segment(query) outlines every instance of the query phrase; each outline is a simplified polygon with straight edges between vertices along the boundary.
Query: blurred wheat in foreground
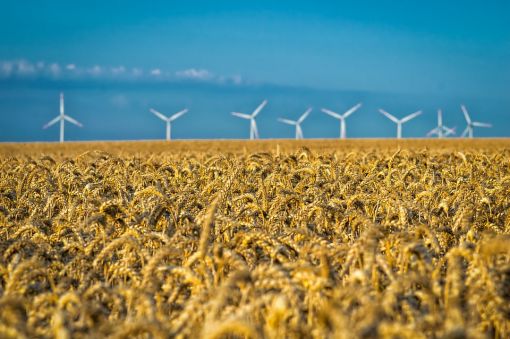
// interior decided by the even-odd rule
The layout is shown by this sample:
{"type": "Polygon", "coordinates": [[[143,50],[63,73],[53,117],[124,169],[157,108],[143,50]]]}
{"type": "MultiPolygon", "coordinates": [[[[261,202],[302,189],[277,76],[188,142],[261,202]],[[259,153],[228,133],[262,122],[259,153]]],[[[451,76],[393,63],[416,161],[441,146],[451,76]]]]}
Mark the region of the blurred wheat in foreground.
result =
{"type": "Polygon", "coordinates": [[[422,146],[382,149],[375,144],[360,148],[338,146],[253,149],[247,143],[239,149],[221,152],[193,149],[193,145],[181,145],[179,150],[165,151],[164,146],[126,151],[81,151],[52,146],[53,150],[27,146],[18,152],[0,156],[0,338],[84,338],[88,337],[201,338],[423,338],[428,337],[467,338],[509,338],[510,332],[510,149],[507,145],[459,150],[422,146]]]}

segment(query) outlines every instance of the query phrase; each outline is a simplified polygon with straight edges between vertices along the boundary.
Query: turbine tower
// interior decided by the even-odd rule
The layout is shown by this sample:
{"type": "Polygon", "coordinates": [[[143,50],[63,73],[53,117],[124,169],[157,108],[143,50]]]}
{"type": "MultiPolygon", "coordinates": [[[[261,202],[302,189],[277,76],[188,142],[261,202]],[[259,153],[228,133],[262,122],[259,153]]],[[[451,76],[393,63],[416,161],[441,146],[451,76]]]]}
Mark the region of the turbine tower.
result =
{"type": "Polygon", "coordinates": [[[188,109],[185,109],[176,113],[169,117],[167,117],[161,113],[151,108],[150,111],[162,120],[166,122],[166,140],[169,141],[171,140],[171,122],[172,122],[177,119],[181,116],[188,112],[188,109]]]}
{"type": "Polygon", "coordinates": [[[407,116],[399,120],[394,116],[387,112],[382,109],[379,109],[379,112],[386,116],[389,119],[397,124],[397,139],[401,139],[402,137],[402,125],[405,123],[418,116],[423,112],[419,111],[418,111],[407,116]]]}
{"type": "Polygon", "coordinates": [[[257,139],[259,138],[255,117],[256,119],[256,117],[264,107],[267,103],[267,100],[264,100],[253,112],[252,114],[248,114],[235,112],[232,112],[232,115],[241,118],[250,120],[250,140],[257,139]]]}
{"type": "Polygon", "coordinates": [[[442,118],[442,111],[440,108],[438,111],[438,125],[427,133],[427,137],[429,137],[435,134],[440,138],[447,137],[447,136],[455,134],[455,128],[450,128],[446,126],[443,125],[442,118]]]}
{"type": "Polygon", "coordinates": [[[466,128],[462,134],[461,137],[465,137],[466,135],[470,138],[473,138],[474,134],[473,136],[474,127],[478,127],[489,128],[493,125],[486,123],[472,121],[466,108],[464,105],[461,105],[461,108],[464,114],[465,119],[467,123],[467,127],[466,128]]]}
{"type": "Polygon", "coordinates": [[[340,138],[345,140],[346,136],[346,124],[345,119],[357,110],[362,106],[362,103],[358,103],[358,104],[354,106],[347,111],[342,115],[327,109],[322,109],[322,113],[323,112],[339,120],[340,120],[340,138]]]}
{"type": "Polygon", "coordinates": [[[64,94],[60,92],[60,114],[55,118],[42,127],[44,128],[42,129],[46,129],[51,126],[60,121],[60,143],[64,143],[64,122],[65,120],[79,127],[83,127],[83,125],[74,119],[64,113],[64,94]]]}
{"type": "Polygon", "coordinates": [[[308,110],[303,113],[300,118],[296,121],[280,118],[277,120],[279,121],[286,124],[293,125],[295,126],[295,138],[298,139],[302,139],[304,138],[303,133],[301,128],[301,124],[307,117],[311,112],[313,108],[308,108],[308,110]]]}

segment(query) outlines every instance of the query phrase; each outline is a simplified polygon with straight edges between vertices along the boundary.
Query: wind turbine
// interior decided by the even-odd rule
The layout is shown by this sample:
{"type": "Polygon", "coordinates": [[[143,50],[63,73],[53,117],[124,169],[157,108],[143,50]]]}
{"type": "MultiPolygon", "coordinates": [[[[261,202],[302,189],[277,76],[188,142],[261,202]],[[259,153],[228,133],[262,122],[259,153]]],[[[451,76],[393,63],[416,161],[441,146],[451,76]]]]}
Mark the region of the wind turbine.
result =
{"type": "Polygon", "coordinates": [[[232,112],[232,115],[241,118],[250,120],[250,140],[257,139],[259,138],[259,136],[255,119],[256,117],[264,107],[267,103],[267,100],[264,100],[253,112],[252,114],[248,114],[235,112],[232,112]]]}
{"type": "Polygon", "coordinates": [[[455,128],[450,128],[446,126],[443,125],[442,118],[442,111],[440,108],[438,111],[438,123],[437,127],[436,127],[427,133],[427,137],[429,137],[435,134],[440,138],[447,137],[447,136],[455,134],[455,128]]]}
{"type": "Polygon", "coordinates": [[[64,122],[65,120],[79,127],[83,127],[83,125],[74,119],[69,116],[64,114],[64,94],[60,92],[60,114],[55,118],[42,127],[44,128],[42,129],[46,129],[51,126],[60,121],[60,143],[64,143],[64,122]]]}
{"type": "Polygon", "coordinates": [[[322,109],[322,113],[323,112],[339,120],[340,120],[340,138],[345,140],[346,136],[346,124],[345,119],[357,110],[362,106],[362,103],[358,103],[358,104],[354,106],[347,111],[342,115],[327,109],[322,109]]]}
{"type": "Polygon", "coordinates": [[[493,125],[486,123],[472,121],[465,106],[461,104],[461,108],[464,114],[467,123],[467,127],[466,128],[462,134],[461,137],[465,137],[466,135],[470,138],[473,138],[473,127],[480,127],[489,128],[493,125]]]}
{"type": "Polygon", "coordinates": [[[387,112],[382,109],[379,109],[379,112],[386,116],[387,118],[391,120],[397,124],[397,139],[401,139],[402,137],[402,125],[407,122],[423,113],[421,112],[423,111],[418,111],[407,116],[399,120],[394,116],[387,112]]]}
{"type": "Polygon", "coordinates": [[[311,112],[313,108],[308,108],[301,116],[297,121],[293,121],[293,120],[279,118],[278,121],[279,121],[286,124],[293,125],[295,126],[295,138],[298,139],[302,139],[304,138],[302,130],[300,125],[307,117],[311,112]]]}
{"type": "Polygon", "coordinates": [[[167,117],[161,113],[151,108],[150,111],[162,120],[166,122],[166,140],[169,141],[171,140],[171,122],[188,112],[188,109],[185,109],[178,112],[169,117],[167,117]]]}

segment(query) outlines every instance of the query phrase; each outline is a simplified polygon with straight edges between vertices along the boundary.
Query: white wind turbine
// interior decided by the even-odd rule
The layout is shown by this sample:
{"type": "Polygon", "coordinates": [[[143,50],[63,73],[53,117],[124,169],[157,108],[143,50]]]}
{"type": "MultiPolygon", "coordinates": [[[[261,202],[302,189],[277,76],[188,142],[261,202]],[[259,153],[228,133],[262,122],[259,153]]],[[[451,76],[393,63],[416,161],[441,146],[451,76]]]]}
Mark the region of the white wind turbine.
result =
{"type": "Polygon", "coordinates": [[[380,113],[381,113],[391,120],[397,124],[397,139],[401,139],[402,137],[402,125],[405,123],[418,116],[423,112],[419,111],[418,111],[407,116],[399,120],[394,116],[387,112],[381,109],[379,109],[380,113]]]}
{"type": "Polygon", "coordinates": [[[286,124],[293,125],[295,126],[295,138],[298,139],[302,139],[304,138],[302,130],[300,125],[307,117],[311,112],[313,108],[308,108],[308,110],[303,113],[300,118],[296,121],[280,118],[277,120],[279,121],[286,124]]]}
{"type": "Polygon", "coordinates": [[[358,103],[358,104],[354,106],[347,111],[342,115],[327,109],[322,109],[322,113],[323,112],[339,120],[340,120],[340,138],[345,140],[346,136],[346,124],[345,119],[357,110],[362,106],[362,103],[358,103]]]}
{"type": "Polygon", "coordinates": [[[181,116],[188,112],[188,109],[185,109],[176,113],[169,117],[167,117],[161,113],[151,108],[150,111],[162,120],[166,122],[166,139],[167,141],[171,140],[171,122],[172,122],[181,116]]]}
{"type": "Polygon", "coordinates": [[[267,103],[267,100],[264,100],[253,112],[252,114],[248,114],[235,112],[232,112],[232,115],[236,116],[241,118],[250,120],[250,140],[257,139],[259,138],[259,136],[255,119],[256,117],[264,107],[267,103]]]}
{"type": "Polygon", "coordinates": [[[60,143],[64,143],[64,122],[65,120],[79,127],[83,127],[83,125],[74,119],[69,116],[64,114],[64,94],[60,92],[60,114],[55,118],[42,127],[44,128],[42,129],[46,129],[51,126],[60,121],[60,143]]]}
{"type": "Polygon", "coordinates": [[[447,137],[447,136],[455,134],[455,128],[450,128],[446,126],[443,125],[442,118],[442,111],[440,108],[438,111],[438,123],[437,127],[436,127],[427,133],[427,137],[429,137],[435,134],[440,138],[447,137]]]}
{"type": "Polygon", "coordinates": [[[473,138],[473,132],[474,128],[472,127],[480,127],[489,128],[493,125],[486,123],[472,121],[465,106],[461,104],[461,108],[464,114],[467,123],[467,127],[466,128],[462,134],[461,137],[465,137],[466,135],[470,138],[473,138]]]}

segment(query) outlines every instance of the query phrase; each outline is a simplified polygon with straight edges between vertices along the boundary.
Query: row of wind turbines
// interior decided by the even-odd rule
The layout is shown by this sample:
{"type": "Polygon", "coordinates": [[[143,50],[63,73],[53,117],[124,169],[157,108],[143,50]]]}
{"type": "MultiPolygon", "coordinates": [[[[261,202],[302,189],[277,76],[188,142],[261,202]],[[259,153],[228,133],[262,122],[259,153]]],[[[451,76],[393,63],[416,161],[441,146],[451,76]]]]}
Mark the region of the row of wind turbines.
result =
{"type": "MultiPolygon", "coordinates": [[[[346,129],[347,129],[346,118],[362,107],[362,103],[358,103],[342,114],[323,108],[321,111],[340,121],[340,138],[343,139],[347,138],[346,129]]],[[[245,119],[250,120],[250,139],[258,139],[258,133],[256,121],[256,117],[267,104],[267,100],[265,100],[250,114],[231,112],[234,116],[245,119]]],[[[402,130],[403,124],[413,119],[422,114],[422,111],[418,111],[399,119],[381,108],[379,112],[395,123],[397,124],[397,139],[402,139],[402,130]]],[[[482,127],[489,128],[493,125],[486,123],[472,121],[465,106],[461,104],[461,109],[464,115],[467,125],[461,137],[465,137],[474,138],[474,127],[482,127]]],[[[450,136],[455,134],[455,128],[450,128],[444,125],[442,120],[442,110],[438,110],[438,125],[427,133],[427,138],[435,135],[439,138],[450,136]]],[[[286,124],[295,126],[295,139],[301,139],[304,137],[301,125],[311,112],[313,108],[309,108],[296,120],[280,118],[277,120],[286,124]]]]}
{"type": "MultiPolygon", "coordinates": [[[[46,129],[60,121],[60,143],[64,142],[64,125],[65,121],[69,122],[79,127],[84,127],[81,123],[64,113],[64,94],[60,93],[60,114],[52,120],[42,127],[46,129]]],[[[269,101],[265,100],[250,114],[236,112],[232,112],[233,116],[248,120],[250,121],[250,140],[258,139],[259,135],[256,122],[256,118],[269,101]]],[[[358,103],[342,114],[323,108],[321,111],[340,121],[340,138],[344,140],[347,136],[346,119],[360,108],[362,107],[362,103],[358,103]]],[[[493,126],[491,124],[474,121],[472,121],[466,107],[461,104],[461,109],[464,115],[467,125],[461,136],[462,137],[474,138],[474,128],[479,127],[488,128],[493,126]]],[[[382,109],[378,111],[397,125],[397,139],[402,139],[402,130],[403,124],[413,119],[422,114],[422,111],[418,111],[399,119],[393,115],[382,109]]],[[[278,121],[295,127],[295,139],[304,139],[303,131],[301,125],[308,116],[312,112],[312,108],[308,108],[297,120],[292,120],[279,117],[278,121]]],[[[442,111],[438,109],[438,125],[427,133],[427,138],[435,135],[439,138],[447,137],[455,134],[455,128],[450,128],[444,125],[442,120],[442,111]]],[[[151,112],[166,123],[166,141],[171,140],[171,123],[189,111],[188,109],[182,110],[168,117],[151,107],[150,112],[151,112]]]]}

